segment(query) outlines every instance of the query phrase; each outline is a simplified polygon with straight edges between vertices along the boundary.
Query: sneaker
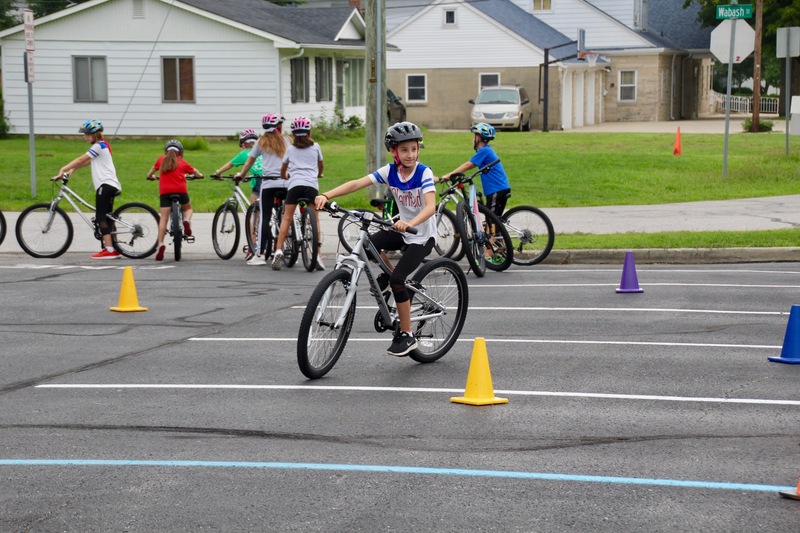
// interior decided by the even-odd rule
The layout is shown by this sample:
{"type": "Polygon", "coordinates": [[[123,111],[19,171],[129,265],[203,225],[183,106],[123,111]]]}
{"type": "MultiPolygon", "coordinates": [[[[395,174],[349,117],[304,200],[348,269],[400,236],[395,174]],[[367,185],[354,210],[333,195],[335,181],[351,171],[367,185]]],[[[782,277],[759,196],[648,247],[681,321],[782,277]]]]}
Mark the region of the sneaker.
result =
{"type": "Polygon", "coordinates": [[[282,250],[277,250],[274,255],[271,264],[272,270],[280,270],[282,266],[284,254],[283,254],[282,250]]]}
{"type": "Polygon", "coordinates": [[[91,255],[91,258],[96,259],[116,259],[121,257],[121,253],[115,250],[109,252],[104,247],[101,251],[91,255]]]}
{"type": "Polygon", "coordinates": [[[184,235],[188,237],[192,236],[192,232],[190,222],[184,219],[183,223],[184,231],[184,235]]]}
{"type": "Polygon", "coordinates": [[[245,261],[250,261],[256,255],[251,251],[249,249],[249,247],[245,253],[245,261]]]}
{"type": "Polygon", "coordinates": [[[322,257],[318,253],[316,268],[317,271],[321,271],[325,270],[325,268],[322,257]]]}
{"type": "Polygon", "coordinates": [[[265,256],[257,255],[248,260],[246,264],[249,265],[254,266],[267,265],[265,256]]]}
{"type": "Polygon", "coordinates": [[[158,249],[155,259],[157,261],[163,261],[165,252],[165,245],[161,245],[158,249]]]}
{"type": "Polygon", "coordinates": [[[418,344],[416,338],[405,332],[400,332],[399,334],[394,336],[393,341],[387,352],[388,355],[399,357],[406,356],[408,353],[416,348],[418,344]]]}

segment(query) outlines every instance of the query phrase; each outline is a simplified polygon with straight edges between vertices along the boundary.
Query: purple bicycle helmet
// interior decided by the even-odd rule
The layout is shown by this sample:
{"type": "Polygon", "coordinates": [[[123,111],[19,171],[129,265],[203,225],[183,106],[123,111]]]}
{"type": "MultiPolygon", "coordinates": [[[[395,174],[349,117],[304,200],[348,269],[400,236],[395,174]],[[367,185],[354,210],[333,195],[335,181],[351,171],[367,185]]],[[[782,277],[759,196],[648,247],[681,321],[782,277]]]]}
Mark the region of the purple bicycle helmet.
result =
{"type": "Polygon", "coordinates": [[[305,136],[309,135],[312,126],[311,122],[308,118],[303,116],[299,116],[294,119],[291,124],[291,130],[294,136],[305,136]]]}

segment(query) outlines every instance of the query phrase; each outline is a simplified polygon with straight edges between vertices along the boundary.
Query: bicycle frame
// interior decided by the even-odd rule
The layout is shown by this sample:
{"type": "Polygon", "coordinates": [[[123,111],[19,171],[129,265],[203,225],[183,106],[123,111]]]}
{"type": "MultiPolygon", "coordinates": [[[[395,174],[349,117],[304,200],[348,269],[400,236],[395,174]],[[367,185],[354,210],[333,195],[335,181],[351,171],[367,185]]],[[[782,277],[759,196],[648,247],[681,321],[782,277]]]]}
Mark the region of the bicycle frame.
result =
{"type": "MultiPolygon", "coordinates": [[[[358,238],[350,254],[338,254],[334,270],[345,268],[351,271],[350,286],[347,293],[344,304],[334,324],[334,329],[342,326],[351,304],[356,295],[358,284],[361,274],[365,273],[377,303],[384,324],[388,326],[394,325],[397,319],[396,311],[391,308],[382,296],[372,264],[368,257],[368,252],[374,257],[378,257],[377,267],[384,273],[390,276],[391,270],[381,257],[379,252],[370,240],[368,229],[371,224],[376,223],[383,225],[391,225],[375,217],[374,213],[368,211],[355,215],[348,211],[342,211],[348,216],[354,216],[362,221],[358,238]]],[[[405,286],[418,298],[417,303],[420,307],[425,303],[436,306],[437,312],[415,316],[412,308],[412,323],[440,317],[444,315],[444,311],[437,302],[428,297],[423,288],[407,281],[405,286]]],[[[330,207],[334,210],[341,210],[335,203],[330,207]]],[[[327,301],[323,300],[323,307],[327,307],[327,301]]]]}
{"type": "MultiPolygon", "coordinates": [[[[59,186],[59,191],[55,198],[50,201],[50,215],[46,227],[49,232],[53,220],[55,209],[62,200],[66,199],[87,226],[95,231],[95,236],[99,239],[97,222],[91,219],[81,210],[80,205],[94,213],[97,208],[89,203],[73,190],[69,188],[63,177],[59,186]]],[[[126,222],[115,217],[111,212],[106,215],[115,224],[121,224],[132,230],[134,226],[126,222]]],[[[112,234],[117,234],[116,228],[112,225],[112,234]]]]}

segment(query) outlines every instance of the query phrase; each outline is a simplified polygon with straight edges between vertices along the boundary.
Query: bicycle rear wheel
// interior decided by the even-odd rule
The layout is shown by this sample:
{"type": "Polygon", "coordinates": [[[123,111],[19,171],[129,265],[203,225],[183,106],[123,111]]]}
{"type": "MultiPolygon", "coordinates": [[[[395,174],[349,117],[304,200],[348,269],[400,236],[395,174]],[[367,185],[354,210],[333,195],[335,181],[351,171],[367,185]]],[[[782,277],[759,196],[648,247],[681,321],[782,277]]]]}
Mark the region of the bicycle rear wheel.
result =
{"type": "Polygon", "coordinates": [[[457,209],[457,221],[465,254],[471,269],[477,277],[484,277],[486,269],[486,263],[484,253],[483,239],[479,238],[477,225],[469,207],[466,202],[459,202],[457,209]]]}
{"type": "Polygon", "coordinates": [[[293,219],[290,223],[283,247],[284,256],[283,261],[285,266],[292,267],[297,261],[300,251],[299,249],[300,245],[295,225],[295,220],[293,219]]]}
{"type": "Polygon", "coordinates": [[[434,247],[434,251],[441,257],[455,258],[454,256],[460,252],[461,244],[460,234],[457,228],[456,215],[447,208],[443,208],[437,215],[437,230],[438,236],[436,245],[434,247]]]}
{"type": "Polygon", "coordinates": [[[238,247],[240,236],[240,224],[237,211],[234,205],[227,202],[216,210],[212,224],[212,242],[216,253],[221,259],[228,260],[234,256],[238,247]]]}
{"type": "Polygon", "coordinates": [[[7,229],[7,227],[6,220],[2,212],[0,212],[0,243],[1,245],[6,235],[7,229]]]}
{"type": "Polygon", "coordinates": [[[134,202],[122,205],[114,213],[111,222],[113,226],[112,241],[114,248],[124,256],[130,258],[144,258],[153,254],[157,247],[159,217],[157,212],[148,205],[134,202]]]}
{"type": "Polygon", "coordinates": [[[342,353],[350,334],[356,309],[356,299],[355,295],[341,325],[336,328],[335,323],[342,311],[350,284],[350,270],[340,269],[331,272],[324,277],[316,287],[309,300],[301,320],[297,344],[297,359],[300,370],[309,379],[319,379],[331,370],[342,353]]]}
{"type": "Polygon", "coordinates": [[[490,209],[483,204],[479,204],[479,209],[481,214],[482,228],[484,239],[484,248],[487,253],[485,260],[486,268],[495,271],[501,271],[505,270],[511,266],[513,258],[512,242],[508,233],[501,219],[490,209]]]}
{"type": "MultiPolygon", "coordinates": [[[[352,246],[357,240],[359,236],[361,224],[359,220],[353,218],[346,215],[340,218],[337,229],[339,240],[343,247],[348,253],[352,252],[352,246]]],[[[371,224],[368,230],[371,235],[376,232],[381,228],[371,224]]],[[[373,216],[379,218],[380,218],[380,214],[373,211],[373,216]]],[[[358,209],[353,211],[365,212],[367,210],[362,210],[358,209]]]]}
{"type": "Polygon", "coordinates": [[[171,208],[171,227],[172,231],[174,255],[176,261],[180,261],[181,257],[181,251],[183,239],[183,231],[182,224],[181,207],[177,201],[173,201],[171,208]]]}
{"type": "Polygon", "coordinates": [[[421,363],[429,363],[437,360],[447,353],[457,340],[465,322],[469,301],[467,280],[461,268],[455,261],[447,258],[436,258],[422,266],[413,277],[413,282],[424,288],[423,294],[417,294],[411,291],[411,303],[412,331],[418,342],[418,347],[408,354],[412,359],[421,363]],[[442,312],[441,316],[424,320],[415,321],[415,317],[442,312]]]}
{"type": "Polygon", "coordinates": [[[22,249],[32,257],[41,258],[54,258],[63,254],[69,247],[73,238],[73,227],[69,218],[63,210],[57,207],[51,211],[50,203],[41,203],[30,206],[21,212],[16,223],[15,231],[17,240],[22,249]]]}
{"type": "Polygon", "coordinates": [[[248,249],[254,254],[259,254],[261,253],[258,235],[260,230],[261,216],[260,203],[256,201],[248,207],[245,217],[245,233],[248,249]]]}
{"type": "Polygon", "coordinates": [[[309,205],[302,209],[301,218],[301,236],[300,240],[303,262],[305,269],[309,272],[316,270],[319,245],[319,239],[316,213],[313,206],[309,205]]]}
{"type": "Polygon", "coordinates": [[[513,264],[529,266],[537,264],[543,261],[553,249],[555,235],[553,224],[544,212],[534,206],[516,206],[505,213],[503,218],[507,230],[511,238],[514,251],[513,264]]]}

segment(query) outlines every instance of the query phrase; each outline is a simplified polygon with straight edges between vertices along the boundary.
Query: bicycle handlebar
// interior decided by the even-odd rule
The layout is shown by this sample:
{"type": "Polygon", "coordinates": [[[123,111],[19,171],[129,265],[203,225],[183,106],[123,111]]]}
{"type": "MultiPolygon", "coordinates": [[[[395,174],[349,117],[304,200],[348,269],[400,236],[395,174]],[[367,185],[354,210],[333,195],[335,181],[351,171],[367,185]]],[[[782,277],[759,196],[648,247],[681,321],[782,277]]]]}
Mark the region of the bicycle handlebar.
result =
{"type": "MultiPolygon", "coordinates": [[[[371,224],[380,225],[392,229],[394,228],[394,222],[385,220],[381,218],[376,218],[373,216],[369,220],[365,216],[368,212],[371,216],[373,213],[369,211],[352,211],[342,207],[335,202],[326,202],[323,209],[334,215],[340,212],[357,220],[363,221],[366,220],[371,224]]],[[[405,232],[412,234],[418,234],[418,229],[414,227],[408,227],[405,232]]]]}
{"type": "MultiPolygon", "coordinates": [[[[200,176],[192,174],[186,174],[185,178],[190,181],[192,180],[196,180],[203,179],[203,176],[200,176]]],[[[160,177],[159,175],[155,175],[153,176],[147,177],[145,178],[149,181],[158,181],[160,177]]]]}
{"type": "Polygon", "coordinates": [[[225,179],[230,179],[235,181],[238,183],[254,178],[264,180],[276,180],[283,179],[278,176],[272,176],[256,175],[243,177],[234,175],[213,175],[209,176],[214,180],[221,181],[225,179]]]}

